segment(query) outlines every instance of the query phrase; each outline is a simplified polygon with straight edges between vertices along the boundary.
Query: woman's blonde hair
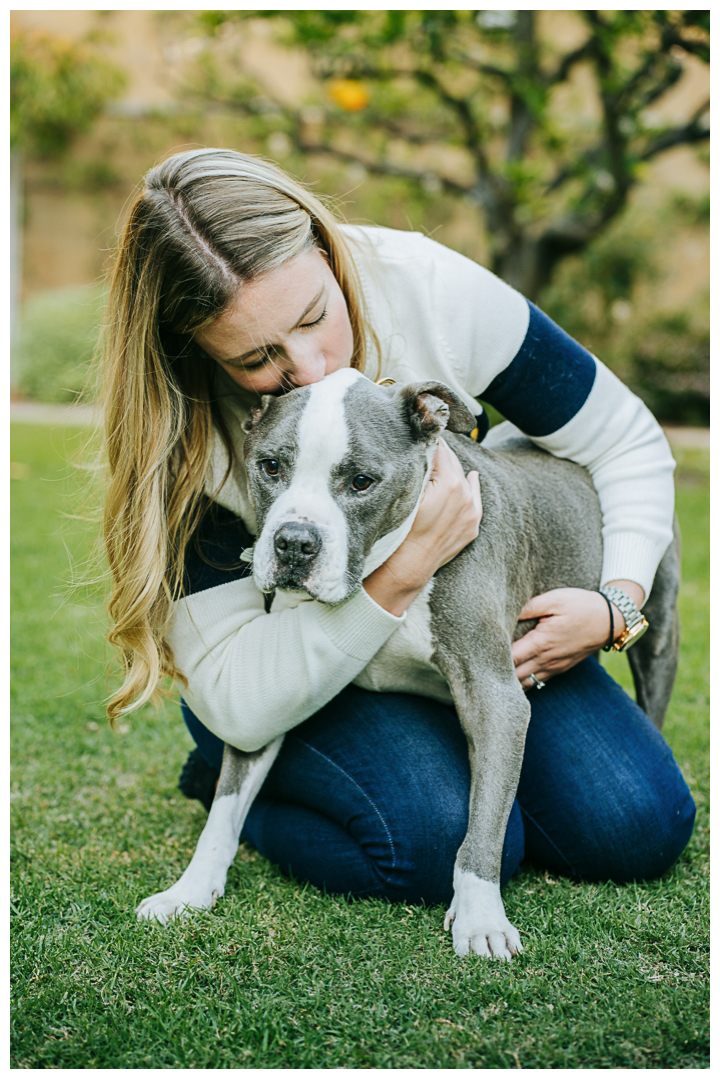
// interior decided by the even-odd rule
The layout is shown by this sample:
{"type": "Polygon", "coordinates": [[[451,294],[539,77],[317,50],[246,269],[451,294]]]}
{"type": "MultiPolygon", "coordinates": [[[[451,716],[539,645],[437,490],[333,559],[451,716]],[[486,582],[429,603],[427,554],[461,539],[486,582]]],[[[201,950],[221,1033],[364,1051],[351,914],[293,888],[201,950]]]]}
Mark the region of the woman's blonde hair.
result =
{"type": "Polygon", "coordinates": [[[112,623],[107,640],[119,650],[126,678],[107,706],[111,722],[120,714],[138,708],[152,697],[165,675],[185,682],[165,638],[172,602],[183,592],[184,552],[206,509],[212,433],[215,428],[228,451],[228,476],[233,464],[233,449],[217,403],[215,383],[218,368],[193,342],[192,334],[221,315],[244,284],[275,269],[313,244],[324,253],[345,297],[354,338],[353,366],[362,368],[367,346],[360,285],[349,248],[331,212],[301,184],[267,161],[226,149],[205,148],[174,155],[148,172],[122,234],[111,280],[102,346],[102,392],[106,459],[109,468],[104,513],[104,542],[113,582],[108,608],[112,623]]]}

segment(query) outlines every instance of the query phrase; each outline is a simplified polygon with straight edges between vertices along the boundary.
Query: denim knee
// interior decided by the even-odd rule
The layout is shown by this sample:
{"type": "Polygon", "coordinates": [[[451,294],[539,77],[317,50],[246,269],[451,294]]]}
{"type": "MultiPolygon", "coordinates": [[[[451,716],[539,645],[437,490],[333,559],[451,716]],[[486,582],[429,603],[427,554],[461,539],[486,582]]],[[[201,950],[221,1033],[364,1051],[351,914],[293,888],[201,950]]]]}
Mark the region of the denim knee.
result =
{"type": "Polygon", "coordinates": [[[596,820],[591,841],[587,843],[579,857],[569,859],[574,874],[590,881],[612,880],[619,883],[656,878],[669,870],[685,849],[693,832],[696,810],[694,801],[678,770],[673,796],[661,788],[639,788],[626,792],[623,800],[616,799],[611,813],[602,814],[600,823],[596,820]]]}
{"type": "Polygon", "coordinates": [[[525,822],[526,854],[542,867],[588,880],[625,882],[656,877],[668,870],[683,851],[693,832],[695,805],[671,750],[659,731],[619,685],[591,658],[549,682],[547,691],[531,697],[532,717],[529,727],[518,796],[525,822]]]}
{"type": "MultiPolygon", "coordinates": [[[[467,800],[463,800],[450,815],[446,804],[442,818],[435,815],[431,804],[412,808],[412,824],[403,835],[395,834],[392,839],[393,860],[377,860],[374,867],[382,883],[381,894],[389,899],[414,904],[449,904],[453,894],[453,871],[457,852],[466,835],[468,820],[467,800]]],[[[502,889],[519,869],[524,855],[524,829],[521,812],[516,799],[512,807],[503,844],[500,883],[502,889]]]]}
{"type": "Polygon", "coordinates": [[[670,869],[685,849],[691,837],[695,823],[696,807],[690,791],[680,777],[683,790],[679,790],[673,800],[660,797],[658,792],[647,792],[641,801],[636,798],[626,818],[627,831],[616,857],[615,868],[608,867],[607,877],[620,882],[657,878],[670,869]]]}
{"type": "Polygon", "coordinates": [[[436,799],[430,795],[424,802],[407,805],[404,813],[395,813],[389,827],[388,842],[381,847],[375,846],[373,868],[378,880],[378,894],[390,900],[414,904],[450,904],[453,892],[453,869],[457,852],[467,832],[467,802],[462,800],[436,799]]]}

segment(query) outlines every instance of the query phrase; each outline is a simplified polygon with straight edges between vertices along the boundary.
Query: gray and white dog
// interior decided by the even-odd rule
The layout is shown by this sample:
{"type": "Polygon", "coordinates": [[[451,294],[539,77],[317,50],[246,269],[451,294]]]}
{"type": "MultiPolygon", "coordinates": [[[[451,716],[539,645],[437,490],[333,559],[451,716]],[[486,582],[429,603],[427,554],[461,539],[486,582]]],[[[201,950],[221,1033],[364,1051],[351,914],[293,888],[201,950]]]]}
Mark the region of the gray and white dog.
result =
{"type": "MultiPolygon", "coordinates": [[[[454,704],[468,741],[471,779],[468,831],[456,857],[453,899],[445,920],[458,955],[473,953],[507,959],[522,949],[518,932],[506,918],[499,885],[503,840],[520,773],[531,706],[515,674],[510,644],[536,624],[517,620],[529,598],[559,587],[598,588],[602,555],[600,506],[590,478],[583,468],[542,451],[507,423],[494,430],[482,446],[457,433],[469,432],[477,421],[458,397],[440,382],[380,387],[354,370],[345,369],[282,397],[266,397],[248,422],[245,459],[259,529],[252,562],[255,581],[263,593],[275,592],[273,611],[311,597],[327,604],[341,603],[396,549],[408,533],[431,471],[439,437],[443,434],[465,468],[479,471],[484,512],[478,538],[437,573],[410,607],[405,620],[355,682],[372,689],[392,684],[454,704]]],[[[218,787],[207,823],[189,867],[174,886],[141,902],[137,917],[164,921],[185,910],[209,908],[223,894],[227,871],[235,855],[244,818],[283,742],[281,737],[259,752],[243,753],[226,744],[218,787]]],[[[679,581],[679,535],[661,561],[645,611],[651,628],[629,653],[639,703],[659,728],[664,718],[676,672],[679,638],[676,604],[679,581]]]]}

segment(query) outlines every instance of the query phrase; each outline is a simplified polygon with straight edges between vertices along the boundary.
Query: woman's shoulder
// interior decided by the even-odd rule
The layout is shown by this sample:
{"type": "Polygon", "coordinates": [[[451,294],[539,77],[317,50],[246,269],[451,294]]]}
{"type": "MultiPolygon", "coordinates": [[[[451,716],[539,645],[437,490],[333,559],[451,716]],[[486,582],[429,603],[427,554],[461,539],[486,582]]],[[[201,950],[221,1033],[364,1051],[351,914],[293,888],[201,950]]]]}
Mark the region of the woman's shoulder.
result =
{"type": "Polygon", "coordinates": [[[429,260],[444,259],[472,262],[459,253],[432,239],[422,232],[401,230],[378,226],[342,224],[340,228],[355,250],[383,261],[413,262],[419,258],[429,260]]]}
{"type": "Polygon", "coordinates": [[[375,226],[355,225],[341,225],[342,232],[349,241],[361,274],[364,278],[388,275],[396,281],[405,280],[414,290],[421,289],[422,284],[431,289],[436,297],[440,293],[478,296],[478,292],[492,295],[497,291],[514,291],[489,270],[470,258],[422,233],[375,226]]]}
{"type": "Polygon", "coordinates": [[[464,387],[477,381],[486,385],[497,371],[507,366],[519,348],[527,330],[529,311],[525,298],[497,276],[469,258],[423,234],[369,226],[343,226],[344,233],[350,240],[373,324],[381,344],[384,371],[397,370],[397,378],[409,371],[464,387]]]}
{"type": "Polygon", "coordinates": [[[356,246],[369,252],[390,257],[394,256],[399,258],[406,257],[426,247],[423,242],[428,240],[424,233],[419,232],[393,229],[388,227],[352,224],[341,224],[340,228],[342,233],[356,246]]]}

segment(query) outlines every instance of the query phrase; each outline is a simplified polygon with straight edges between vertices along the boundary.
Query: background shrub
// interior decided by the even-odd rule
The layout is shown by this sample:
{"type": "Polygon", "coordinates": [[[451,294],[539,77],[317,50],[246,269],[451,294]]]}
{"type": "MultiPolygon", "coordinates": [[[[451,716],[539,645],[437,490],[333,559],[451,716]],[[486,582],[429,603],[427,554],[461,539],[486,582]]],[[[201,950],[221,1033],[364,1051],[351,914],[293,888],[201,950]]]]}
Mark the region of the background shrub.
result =
{"type": "Polygon", "coordinates": [[[40,402],[74,402],[83,392],[101,323],[105,291],[101,285],[88,286],[73,286],[39,292],[30,297],[24,306],[18,345],[18,390],[21,395],[40,402]]]}

